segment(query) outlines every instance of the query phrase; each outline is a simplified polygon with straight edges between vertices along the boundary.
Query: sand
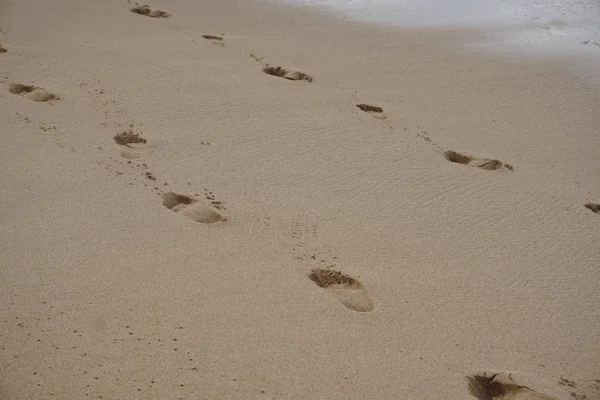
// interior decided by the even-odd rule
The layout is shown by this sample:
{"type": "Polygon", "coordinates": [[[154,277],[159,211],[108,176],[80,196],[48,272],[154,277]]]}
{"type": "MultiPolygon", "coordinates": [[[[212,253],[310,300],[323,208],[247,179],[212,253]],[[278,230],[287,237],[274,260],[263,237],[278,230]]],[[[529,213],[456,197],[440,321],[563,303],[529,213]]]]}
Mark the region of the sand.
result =
{"type": "Polygon", "coordinates": [[[600,247],[600,215],[583,205],[599,202],[600,88],[572,72],[568,59],[524,59],[465,51],[461,44],[482,32],[465,30],[397,29],[337,20],[331,15],[259,1],[158,1],[149,7],[170,14],[158,19],[129,11],[134,6],[123,1],[67,0],[22,2],[6,0],[0,9],[0,99],[2,188],[0,244],[0,399],[492,399],[600,399],[600,247]],[[309,277],[316,268],[334,280],[320,285],[309,277]],[[262,72],[268,67],[283,67],[291,80],[262,72]],[[10,92],[11,84],[23,85],[32,91],[10,92]]]}

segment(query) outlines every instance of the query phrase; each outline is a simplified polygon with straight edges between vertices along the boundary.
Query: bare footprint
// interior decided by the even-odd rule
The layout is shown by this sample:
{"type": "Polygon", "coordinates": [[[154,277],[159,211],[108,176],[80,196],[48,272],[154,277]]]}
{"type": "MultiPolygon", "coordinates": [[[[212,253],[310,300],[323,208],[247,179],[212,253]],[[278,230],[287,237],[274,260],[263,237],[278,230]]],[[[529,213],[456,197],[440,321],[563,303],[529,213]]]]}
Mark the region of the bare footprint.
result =
{"type": "Polygon", "coordinates": [[[162,10],[156,9],[152,9],[147,5],[141,5],[137,3],[135,3],[135,7],[130,10],[134,13],[135,13],[146,16],[155,18],[162,17],[168,17],[170,14],[167,12],[162,10]]]}
{"type": "Polygon", "coordinates": [[[223,37],[219,36],[209,35],[202,35],[203,38],[209,40],[223,41],[223,37]]]}
{"type": "Polygon", "coordinates": [[[600,213],[600,204],[592,203],[588,203],[584,205],[584,206],[589,209],[593,212],[596,213],[600,213]]]}
{"type": "Polygon", "coordinates": [[[286,68],[279,66],[277,67],[267,66],[263,68],[263,72],[267,73],[267,74],[275,76],[284,78],[290,80],[305,80],[310,82],[314,79],[303,72],[294,69],[286,68]]]}
{"type": "Polygon", "coordinates": [[[512,171],[514,169],[511,165],[507,164],[503,164],[501,161],[497,160],[465,155],[451,150],[447,150],[444,154],[447,160],[452,162],[471,166],[486,170],[493,170],[500,169],[504,167],[512,171]]]}
{"type": "Polygon", "coordinates": [[[342,304],[346,307],[354,311],[361,312],[369,312],[374,310],[374,304],[363,285],[359,281],[340,272],[332,269],[316,268],[311,271],[309,278],[319,286],[326,289],[338,297],[342,304]]]}
{"type": "Polygon", "coordinates": [[[386,117],[384,113],[383,112],[383,108],[366,104],[357,104],[356,107],[357,107],[361,110],[369,114],[374,118],[379,119],[386,119],[386,117]]]}
{"type": "Polygon", "coordinates": [[[223,37],[219,36],[211,35],[202,35],[203,38],[211,42],[212,44],[217,45],[221,47],[225,47],[226,46],[224,40],[223,42],[223,37]]]}
{"type": "Polygon", "coordinates": [[[214,223],[227,220],[227,217],[221,214],[214,206],[208,205],[196,198],[171,192],[167,192],[162,195],[164,206],[172,211],[180,213],[197,222],[204,223],[214,223]]]}
{"type": "Polygon", "coordinates": [[[132,144],[143,143],[147,143],[146,139],[140,137],[141,134],[135,133],[131,130],[126,130],[114,136],[113,138],[117,144],[124,146],[128,146],[132,144]]]}
{"type": "Polygon", "coordinates": [[[524,385],[518,383],[513,379],[512,374],[500,373],[485,373],[468,377],[468,386],[470,394],[480,400],[559,400],[559,398],[534,390],[524,385]]]}
{"type": "Polygon", "coordinates": [[[9,88],[9,92],[15,94],[22,96],[34,101],[39,102],[46,102],[51,100],[58,99],[58,97],[52,93],[40,87],[35,86],[31,85],[27,85],[16,83],[12,83],[9,88]]]}
{"type": "Polygon", "coordinates": [[[117,144],[118,144],[127,148],[121,151],[121,157],[128,159],[135,159],[140,158],[142,155],[141,149],[142,151],[145,146],[147,140],[143,138],[137,133],[135,133],[131,130],[126,130],[114,136],[113,138],[117,144]]]}

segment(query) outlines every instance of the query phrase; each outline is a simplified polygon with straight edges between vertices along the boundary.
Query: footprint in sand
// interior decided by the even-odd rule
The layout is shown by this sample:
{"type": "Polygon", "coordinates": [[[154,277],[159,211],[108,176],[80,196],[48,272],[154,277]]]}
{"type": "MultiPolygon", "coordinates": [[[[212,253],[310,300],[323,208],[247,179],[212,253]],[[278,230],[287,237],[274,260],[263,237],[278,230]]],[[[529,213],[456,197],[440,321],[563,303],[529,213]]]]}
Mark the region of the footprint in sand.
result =
{"type": "Polygon", "coordinates": [[[113,137],[116,143],[127,148],[122,151],[121,154],[122,157],[128,159],[135,159],[141,157],[141,150],[147,142],[147,140],[143,138],[137,133],[135,133],[131,130],[127,130],[118,134],[113,137]]]}
{"type": "Polygon", "coordinates": [[[212,44],[217,45],[221,47],[225,47],[225,42],[223,41],[223,37],[219,36],[211,35],[202,35],[203,38],[211,42],[212,44]]]}
{"type": "Polygon", "coordinates": [[[361,110],[369,114],[374,118],[379,119],[386,119],[386,117],[384,113],[383,112],[383,108],[366,104],[357,104],[356,107],[357,107],[361,110]]]}
{"type": "Polygon", "coordinates": [[[449,150],[444,153],[446,159],[454,163],[462,164],[471,166],[486,170],[493,170],[500,169],[504,167],[512,171],[514,169],[511,165],[507,164],[503,164],[501,161],[497,160],[465,155],[451,150],[449,150]]]}
{"type": "Polygon", "coordinates": [[[208,40],[215,41],[222,41],[223,39],[224,38],[220,36],[208,35],[202,35],[203,38],[208,40]]]}
{"type": "Polygon", "coordinates": [[[584,206],[590,210],[595,213],[600,213],[600,204],[592,203],[588,203],[584,205],[584,206]]]}
{"type": "Polygon", "coordinates": [[[35,86],[31,85],[27,85],[16,83],[12,83],[9,88],[9,92],[15,94],[22,96],[34,101],[39,102],[45,102],[56,99],[60,99],[56,95],[40,87],[35,86]]]}
{"type": "Polygon", "coordinates": [[[167,12],[162,10],[156,9],[152,9],[147,5],[141,5],[137,3],[135,3],[135,7],[131,9],[131,12],[146,16],[155,18],[162,17],[168,17],[170,14],[167,12]]]}
{"type": "Polygon", "coordinates": [[[375,309],[373,302],[365,288],[359,281],[340,272],[332,269],[316,268],[311,271],[309,278],[319,286],[327,290],[336,295],[344,306],[354,311],[361,312],[369,312],[375,309]]]}
{"type": "Polygon", "coordinates": [[[485,373],[468,377],[468,387],[470,394],[479,400],[561,400],[557,397],[553,396],[531,389],[531,388],[519,383],[514,380],[513,374],[501,373],[485,373]]]}
{"type": "Polygon", "coordinates": [[[7,49],[5,48],[1,45],[0,46],[0,54],[7,53],[7,49]]]}
{"type": "Polygon", "coordinates": [[[267,74],[275,76],[284,78],[290,80],[305,80],[310,82],[314,79],[303,72],[295,69],[286,68],[279,66],[275,67],[271,66],[267,66],[263,68],[263,72],[267,74]]]}
{"type": "Polygon", "coordinates": [[[171,192],[162,194],[164,206],[172,211],[180,213],[197,222],[204,223],[214,223],[228,220],[227,217],[221,214],[217,208],[207,204],[196,198],[171,192]]]}

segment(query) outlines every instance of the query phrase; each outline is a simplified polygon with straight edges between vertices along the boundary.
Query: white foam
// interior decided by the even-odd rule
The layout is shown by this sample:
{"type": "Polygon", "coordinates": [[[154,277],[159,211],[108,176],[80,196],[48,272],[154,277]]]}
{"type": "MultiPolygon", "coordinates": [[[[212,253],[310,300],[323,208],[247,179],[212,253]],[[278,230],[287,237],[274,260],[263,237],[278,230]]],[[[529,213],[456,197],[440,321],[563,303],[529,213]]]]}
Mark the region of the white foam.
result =
{"type": "Polygon", "coordinates": [[[596,0],[281,0],[287,2],[327,8],[333,10],[345,19],[374,22],[400,26],[457,26],[489,27],[489,34],[484,37],[482,41],[470,44],[484,50],[496,51],[501,50],[525,56],[572,56],[579,60],[578,64],[596,77],[600,77],[600,2],[596,0]]]}

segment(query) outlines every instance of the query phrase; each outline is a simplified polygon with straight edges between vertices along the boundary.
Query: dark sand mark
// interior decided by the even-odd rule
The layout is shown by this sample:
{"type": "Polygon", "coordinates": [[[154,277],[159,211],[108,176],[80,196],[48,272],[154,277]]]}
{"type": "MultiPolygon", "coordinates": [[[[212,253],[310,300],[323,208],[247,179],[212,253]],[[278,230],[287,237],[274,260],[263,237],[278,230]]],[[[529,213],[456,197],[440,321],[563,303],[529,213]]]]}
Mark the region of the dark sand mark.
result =
{"type": "Polygon", "coordinates": [[[1,45],[0,46],[0,54],[7,53],[7,49],[5,48],[1,45]]]}
{"type": "Polygon", "coordinates": [[[253,52],[252,52],[248,54],[249,57],[260,63],[263,61],[264,57],[259,57],[253,52]]]}
{"type": "Polygon", "coordinates": [[[135,133],[131,130],[127,130],[120,133],[114,136],[113,138],[117,144],[124,146],[129,146],[130,144],[143,143],[147,143],[146,139],[140,137],[139,133],[135,133]]]}
{"type": "Polygon", "coordinates": [[[559,400],[558,398],[533,390],[514,381],[510,374],[500,373],[491,374],[485,373],[483,374],[467,377],[468,383],[468,387],[470,394],[480,400],[559,400]]]}
{"type": "Polygon", "coordinates": [[[275,76],[284,78],[290,80],[306,80],[310,82],[314,81],[311,77],[304,73],[300,71],[288,69],[280,66],[277,67],[267,66],[263,68],[263,72],[267,73],[267,74],[275,76]]]}
{"type": "Polygon", "coordinates": [[[584,205],[584,206],[592,211],[592,212],[596,213],[600,213],[600,204],[594,203],[588,203],[584,205]]]}
{"type": "Polygon", "coordinates": [[[384,113],[383,112],[383,108],[366,104],[357,104],[356,107],[357,107],[361,110],[369,114],[373,117],[379,119],[386,119],[386,117],[384,113]]]}
{"type": "Polygon", "coordinates": [[[224,38],[220,36],[208,35],[202,35],[202,37],[208,40],[213,40],[222,41],[223,39],[224,38]]]}
{"type": "Polygon", "coordinates": [[[357,107],[363,111],[366,112],[382,113],[383,112],[383,108],[375,106],[364,104],[357,104],[356,107],[357,107]]]}
{"type": "Polygon", "coordinates": [[[142,15],[155,18],[162,17],[167,17],[170,15],[168,12],[161,10],[157,9],[155,10],[151,9],[148,5],[141,5],[137,3],[135,3],[135,7],[131,9],[131,12],[142,15]]]}
{"type": "Polygon", "coordinates": [[[577,383],[573,380],[568,379],[562,376],[558,382],[560,386],[568,391],[573,399],[578,400],[596,399],[596,398],[600,399],[600,380],[596,379],[592,380],[590,385],[588,384],[586,389],[597,393],[595,393],[588,397],[588,394],[582,393],[582,385],[577,383]]]}
{"type": "Polygon", "coordinates": [[[121,152],[121,156],[126,159],[136,159],[141,158],[144,153],[144,149],[146,149],[147,139],[140,137],[140,133],[135,133],[130,129],[122,132],[114,136],[113,138],[118,145],[126,147],[121,152]]]}
{"type": "Polygon", "coordinates": [[[576,382],[565,378],[563,377],[561,377],[558,383],[563,386],[567,386],[571,388],[572,388],[576,387],[576,382]]]}
{"type": "Polygon", "coordinates": [[[57,96],[40,87],[35,86],[31,85],[27,85],[16,83],[12,83],[9,88],[9,92],[15,94],[20,95],[34,101],[41,102],[45,102],[56,99],[60,99],[57,96]]]}
{"type": "Polygon", "coordinates": [[[204,223],[214,223],[227,220],[227,218],[223,215],[213,206],[206,204],[195,198],[171,192],[167,192],[162,195],[163,201],[163,205],[170,210],[180,213],[197,222],[204,223]]]}
{"type": "Polygon", "coordinates": [[[357,280],[338,271],[331,269],[319,268],[311,269],[310,279],[320,287],[328,290],[337,296],[344,306],[354,311],[361,312],[369,312],[374,310],[374,304],[363,285],[357,280]]]}
{"type": "Polygon", "coordinates": [[[499,169],[504,167],[512,171],[514,169],[511,165],[507,164],[503,164],[501,161],[492,159],[481,158],[464,155],[460,153],[451,150],[447,150],[444,154],[447,160],[452,162],[471,166],[486,170],[494,170],[499,169]]]}

